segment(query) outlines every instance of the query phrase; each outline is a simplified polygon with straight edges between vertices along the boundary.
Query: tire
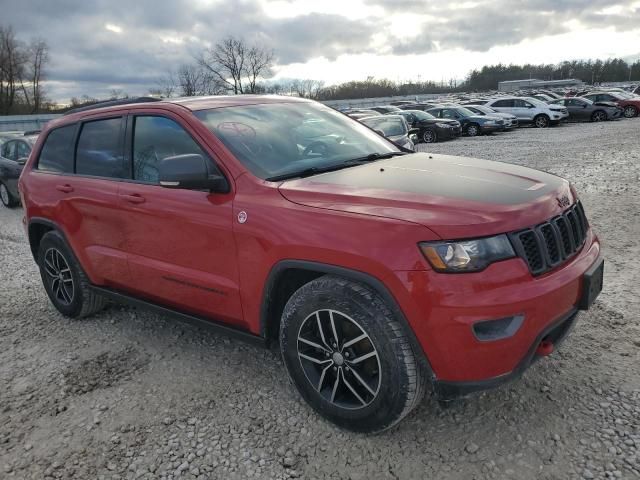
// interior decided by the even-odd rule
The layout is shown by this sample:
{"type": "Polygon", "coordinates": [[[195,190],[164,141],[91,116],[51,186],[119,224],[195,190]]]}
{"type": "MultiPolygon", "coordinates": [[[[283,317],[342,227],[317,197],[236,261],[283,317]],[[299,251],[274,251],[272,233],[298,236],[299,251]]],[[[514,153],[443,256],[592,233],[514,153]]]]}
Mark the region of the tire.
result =
{"type": "Polygon", "coordinates": [[[0,183],[0,200],[5,207],[10,208],[15,208],[18,204],[18,200],[13,197],[4,183],[0,183]]]}
{"type": "Polygon", "coordinates": [[[638,113],[638,109],[635,106],[631,105],[627,105],[624,109],[623,114],[625,118],[631,118],[635,117],[638,113]]]}
{"type": "Polygon", "coordinates": [[[438,141],[437,138],[437,132],[434,130],[427,129],[423,132],[422,139],[425,143],[435,143],[438,141]]]}
{"type": "Polygon", "coordinates": [[[422,399],[426,380],[417,357],[411,346],[406,330],[393,315],[388,305],[369,287],[337,276],[325,275],[306,284],[294,293],[285,306],[280,326],[280,348],[289,377],[307,403],[321,415],[339,426],[352,431],[371,433],[380,432],[392,427],[408,414],[422,399]]]}
{"type": "Polygon", "coordinates": [[[545,128],[549,127],[550,123],[550,119],[547,115],[541,114],[540,114],[535,117],[533,122],[535,127],[538,128],[545,128]]]}
{"type": "Polygon", "coordinates": [[[594,112],[593,112],[591,116],[591,121],[595,122],[606,121],[608,118],[606,112],[602,110],[598,110],[594,112]]]}
{"type": "Polygon", "coordinates": [[[476,124],[471,124],[467,126],[466,131],[467,135],[471,137],[474,137],[480,135],[480,129],[478,125],[476,124]]]}
{"type": "Polygon", "coordinates": [[[65,316],[73,318],[82,318],[100,311],[107,303],[105,298],[95,293],[90,287],[90,282],[60,233],[56,231],[50,231],[44,235],[41,240],[38,252],[38,265],[45,290],[50,300],[58,311],[65,316]]]}

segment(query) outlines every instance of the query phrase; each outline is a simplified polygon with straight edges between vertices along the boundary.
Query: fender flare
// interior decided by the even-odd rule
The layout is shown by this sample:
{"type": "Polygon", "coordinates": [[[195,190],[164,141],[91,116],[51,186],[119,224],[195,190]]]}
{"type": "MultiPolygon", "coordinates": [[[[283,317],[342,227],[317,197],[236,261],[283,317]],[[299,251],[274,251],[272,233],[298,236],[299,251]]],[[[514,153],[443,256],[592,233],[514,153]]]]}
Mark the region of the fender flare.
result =
{"type": "Polygon", "coordinates": [[[260,312],[260,334],[268,343],[269,327],[269,313],[272,297],[272,292],[281,274],[288,269],[306,270],[323,274],[330,274],[343,277],[363,284],[375,291],[387,304],[405,329],[411,345],[420,363],[424,367],[430,381],[435,381],[435,376],[427,355],[417,338],[398,302],[381,280],[365,272],[339,266],[312,261],[288,259],[278,261],[271,269],[264,284],[260,312]]]}

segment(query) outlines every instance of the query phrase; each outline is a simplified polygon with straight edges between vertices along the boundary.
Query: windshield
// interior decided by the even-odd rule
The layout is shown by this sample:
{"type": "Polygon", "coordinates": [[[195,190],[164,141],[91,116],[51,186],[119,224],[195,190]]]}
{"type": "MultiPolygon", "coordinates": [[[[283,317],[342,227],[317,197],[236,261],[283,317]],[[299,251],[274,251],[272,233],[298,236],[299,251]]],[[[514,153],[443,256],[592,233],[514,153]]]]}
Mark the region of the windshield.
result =
{"type": "Polygon", "coordinates": [[[254,175],[264,179],[315,168],[321,169],[373,154],[386,154],[399,151],[397,147],[356,121],[324,105],[308,102],[265,104],[219,108],[193,112],[254,175]]]}
{"type": "Polygon", "coordinates": [[[461,115],[467,117],[476,115],[475,112],[472,111],[464,107],[457,107],[455,110],[461,115]]]}
{"type": "Polygon", "coordinates": [[[476,105],[475,107],[474,105],[472,111],[476,110],[485,114],[492,114],[496,113],[496,111],[488,107],[480,105],[476,105]]]}
{"type": "Polygon", "coordinates": [[[431,120],[437,118],[432,115],[426,112],[425,112],[418,110],[411,110],[410,113],[414,115],[414,117],[418,119],[419,120],[431,120]]]}
{"type": "Polygon", "coordinates": [[[382,131],[386,137],[400,136],[406,134],[407,130],[405,122],[400,116],[382,116],[380,117],[366,118],[361,120],[361,122],[373,129],[382,131]]]}

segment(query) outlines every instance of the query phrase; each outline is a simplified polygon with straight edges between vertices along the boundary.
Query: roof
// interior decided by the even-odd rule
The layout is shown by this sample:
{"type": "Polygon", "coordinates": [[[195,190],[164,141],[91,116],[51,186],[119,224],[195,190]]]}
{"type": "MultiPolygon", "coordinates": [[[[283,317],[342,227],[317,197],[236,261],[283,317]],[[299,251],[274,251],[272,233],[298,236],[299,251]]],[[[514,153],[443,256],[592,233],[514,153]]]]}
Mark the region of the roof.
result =
{"type": "Polygon", "coordinates": [[[169,103],[181,105],[192,111],[202,110],[206,109],[259,104],[290,103],[305,103],[311,101],[298,97],[274,95],[242,95],[211,96],[197,97],[186,97],[164,100],[163,103],[169,103]]]}

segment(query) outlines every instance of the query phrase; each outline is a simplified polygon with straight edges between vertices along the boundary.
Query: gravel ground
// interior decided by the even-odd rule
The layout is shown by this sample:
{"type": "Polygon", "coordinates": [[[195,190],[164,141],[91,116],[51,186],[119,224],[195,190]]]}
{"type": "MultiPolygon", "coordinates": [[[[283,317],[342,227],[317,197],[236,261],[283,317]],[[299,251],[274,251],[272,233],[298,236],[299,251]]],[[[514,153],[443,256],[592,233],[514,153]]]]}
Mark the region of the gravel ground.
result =
{"type": "Polygon", "coordinates": [[[640,118],[609,123],[565,125],[547,130],[523,128],[514,132],[418,147],[433,152],[466,155],[527,165],[562,175],[575,181],[591,222],[604,242],[607,259],[604,291],[592,309],[581,316],[575,330],[557,353],[537,363],[516,383],[459,401],[443,411],[430,396],[395,429],[377,436],[363,436],[342,431],[316,416],[300,399],[289,382],[277,354],[177,323],[137,309],[113,306],[93,318],[77,321],[62,318],[48,302],[22,231],[20,209],[0,211],[0,478],[161,479],[329,478],[336,479],[483,479],[488,478],[547,479],[640,478],[640,329],[638,292],[640,247],[639,208],[640,118]]]}

